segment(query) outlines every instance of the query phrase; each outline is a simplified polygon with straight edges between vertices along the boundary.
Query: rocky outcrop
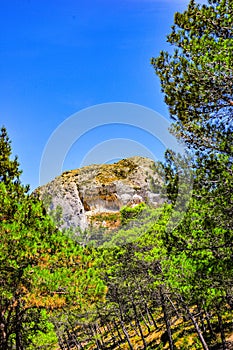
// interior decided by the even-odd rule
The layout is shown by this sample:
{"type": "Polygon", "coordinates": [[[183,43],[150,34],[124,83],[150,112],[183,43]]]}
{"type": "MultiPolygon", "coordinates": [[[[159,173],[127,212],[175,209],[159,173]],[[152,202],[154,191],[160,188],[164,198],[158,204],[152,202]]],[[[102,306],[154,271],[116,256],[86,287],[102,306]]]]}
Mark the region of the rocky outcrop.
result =
{"type": "Polygon", "coordinates": [[[35,190],[51,212],[59,214],[59,208],[61,208],[62,218],[61,227],[79,227],[83,230],[96,220],[96,216],[102,223],[102,225],[108,226],[106,217],[115,217],[117,222],[117,214],[122,206],[128,205],[133,206],[141,202],[145,202],[154,207],[158,206],[162,201],[159,193],[156,189],[156,182],[161,182],[155,170],[155,164],[151,159],[140,157],[134,157],[125,159],[113,164],[93,165],[74,170],[64,172],[61,176],[56,177],[53,181],[35,190]],[[100,220],[101,215],[105,220],[100,220]]]}

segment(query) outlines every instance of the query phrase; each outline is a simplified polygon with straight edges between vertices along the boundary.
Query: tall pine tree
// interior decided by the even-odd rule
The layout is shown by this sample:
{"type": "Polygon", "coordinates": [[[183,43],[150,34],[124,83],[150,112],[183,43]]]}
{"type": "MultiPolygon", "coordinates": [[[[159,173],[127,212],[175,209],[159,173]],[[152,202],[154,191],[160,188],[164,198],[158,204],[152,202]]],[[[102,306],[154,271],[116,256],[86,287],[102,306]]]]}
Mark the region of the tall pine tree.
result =
{"type": "Polygon", "coordinates": [[[11,160],[11,145],[5,128],[2,127],[0,137],[0,232],[1,237],[0,246],[0,348],[4,350],[11,349],[21,350],[27,348],[37,332],[46,328],[44,324],[40,324],[43,309],[49,312],[63,308],[69,308],[83,310],[104,294],[104,287],[97,289],[99,281],[94,272],[89,273],[91,262],[86,252],[66,236],[57,230],[52,221],[46,214],[41,202],[28,194],[28,188],[21,185],[18,159],[11,160]]]}

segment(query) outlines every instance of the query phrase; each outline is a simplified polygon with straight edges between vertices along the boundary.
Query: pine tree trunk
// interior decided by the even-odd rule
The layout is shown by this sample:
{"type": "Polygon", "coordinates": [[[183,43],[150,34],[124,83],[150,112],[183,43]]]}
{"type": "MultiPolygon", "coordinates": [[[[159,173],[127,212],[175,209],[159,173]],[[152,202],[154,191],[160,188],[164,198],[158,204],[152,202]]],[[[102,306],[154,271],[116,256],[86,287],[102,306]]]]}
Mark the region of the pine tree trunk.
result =
{"type": "Polygon", "coordinates": [[[134,322],[136,324],[133,324],[133,323],[132,319],[130,322],[129,320],[129,324],[131,328],[135,331],[135,335],[140,336],[139,331],[138,333],[136,322],[134,322]]]}
{"type": "Polygon", "coordinates": [[[113,342],[113,344],[116,348],[117,345],[119,349],[120,344],[117,338],[114,333],[114,331],[110,325],[109,324],[108,322],[107,325],[107,329],[108,333],[111,333],[113,342]]]}
{"type": "Polygon", "coordinates": [[[132,344],[130,340],[130,338],[125,326],[123,314],[122,305],[121,300],[119,300],[118,295],[116,292],[116,298],[118,306],[119,314],[120,318],[120,322],[122,330],[125,336],[129,346],[130,350],[134,350],[132,344]]]}
{"type": "Polygon", "coordinates": [[[146,335],[149,335],[151,331],[150,327],[149,323],[148,325],[149,319],[147,323],[147,321],[143,314],[141,310],[139,310],[141,316],[143,320],[145,325],[147,328],[147,330],[148,334],[146,335]]]}
{"type": "Polygon", "coordinates": [[[89,325],[89,328],[93,337],[94,337],[95,342],[98,350],[102,350],[102,347],[100,342],[98,338],[98,336],[93,325],[89,325]]]}
{"type": "Polygon", "coordinates": [[[154,319],[152,312],[151,313],[150,309],[148,309],[148,314],[149,314],[154,326],[157,331],[158,327],[158,326],[155,320],[154,319]]]}
{"type": "Polygon", "coordinates": [[[176,307],[175,306],[173,302],[170,298],[168,295],[167,298],[173,309],[178,320],[180,317],[180,316],[178,312],[176,307]]]}
{"type": "Polygon", "coordinates": [[[208,310],[205,310],[205,316],[207,324],[208,329],[212,339],[216,339],[216,336],[212,327],[210,317],[208,310]]]}
{"type": "Polygon", "coordinates": [[[169,318],[167,310],[165,297],[164,293],[164,289],[161,285],[160,290],[160,294],[162,309],[164,317],[164,319],[166,326],[167,333],[169,345],[169,349],[172,350],[174,350],[174,346],[172,336],[171,327],[169,318]]]}
{"type": "Polygon", "coordinates": [[[1,321],[0,326],[0,330],[1,334],[0,339],[0,348],[4,350],[8,349],[7,348],[8,339],[7,338],[7,332],[4,318],[1,314],[0,323],[1,321]]]}
{"type": "Polygon", "coordinates": [[[80,349],[80,350],[84,350],[83,346],[82,345],[81,340],[79,340],[79,336],[75,330],[75,329],[72,328],[71,331],[72,329],[72,333],[74,337],[74,338],[78,345],[80,349]]]}
{"type": "Polygon", "coordinates": [[[72,330],[72,332],[71,332],[67,329],[68,340],[69,338],[75,345],[76,346],[81,350],[85,350],[84,349],[78,338],[75,333],[76,332],[72,330]]]}
{"type": "Polygon", "coordinates": [[[197,307],[200,317],[199,315],[201,323],[201,325],[202,332],[206,333],[204,332],[206,332],[206,327],[204,321],[203,312],[200,306],[198,304],[197,307]]]}
{"type": "Polygon", "coordinates": [[[219,314],[221,313],[217,313],[218,321],[219,328],[221,336],[222,345],[222,349],[225,350],[226,350],[226,341],[224,329],[221,315],[219,314]]]}
{"type": "Polygon", "coordinates": [[[133,300],[133,297],[131,300],[134,312],[135,318],[136,323],[140,333],[144,348],[145,349],[147,348],[147,344],[144,336],[143,333],[140,323],[139,318],[137,312],[136,306],[133,300]]]}
{"type": "Polygon", "coordinates": [[[206,343],[200,328],[193,315],[189,312],[190,319],[191,319],[196,330],[199,338],[202,344],[204,350],[209,350],[208,345],[206,343]]]}
{"type": "Polygon", "coordinates": [[[184,307],[184,308],[191,320],[195,328],[202,345],[203,349],[205,350],[209,350],[207,343],[206,343],[201,330],[195,318],[190,311],[188,307],[182,298],[180,298],[184,307]]]}
{"type": "Polygon", "coordinates": [[[120,314],[120,321],[122,330],[125,336],[129,346],[131,350],[133,350],[133,347],[130,340],[127,330],[126,330],[123,318],[123,315],[121,306],[118,302],[120,314]]]}
{"type": "Polygon", "coordinates": [[[20,310],[20,306],[18,301],[16,308],[16,327],[15,331],[16,337],[16,350],[23,350],[23,347],[21,333],[21,323],[20,310]]]}
{"type": "Polygon", "coordinates": [[[116,319],[113,319],[113,323],[115,328],[116,328],[117,333],[121,343],[122,341],[123,343],[123,340],[121,334],[119,330],[119,328],[115,320],[116,319]]]}
{"type": "Polygon", "coordinates": [[[124,322],[121,320],[120,323],[121,321],[121,326],[124,334],[128,343],[129,346],[131,350],[133,350],[133,347],[130,340],[127,330],[126,330],[124,322]]]}
{"type": "Polygon", "coordinates": [[[100,335],[100,342],[102,347],[104,348],[105,347],[104,343],[103,336],[100,326],[98,325],[98,321],[97,323],[96,321],[95,326],[96,333],[100,335]]]}

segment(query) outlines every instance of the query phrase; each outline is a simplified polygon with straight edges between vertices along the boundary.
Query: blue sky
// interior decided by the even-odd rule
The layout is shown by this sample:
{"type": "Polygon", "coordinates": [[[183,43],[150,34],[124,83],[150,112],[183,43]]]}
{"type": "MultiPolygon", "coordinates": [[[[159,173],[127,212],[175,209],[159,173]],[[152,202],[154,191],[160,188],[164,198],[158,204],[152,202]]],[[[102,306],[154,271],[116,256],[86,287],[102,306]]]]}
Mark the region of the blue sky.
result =
{"type": "MultiPolygon", "coordinates": [[[[23,171],[22,181],[28,183],[34,188],[39,185],[39,167],[44,148],[52,132],[71,115],[83,109],[97,104],[113,102],[128,102],[142,105],[155,110],[167,118],[169,116],[160,91],[160,84],[150,64],[150,58],[159,54],[160,50],[167,48],[166,37],[173,22],[174,13],[185,9],[189,0],[95,0],[91,1],[73,0],[1,0],[0,25],[0,125],[5,125],[12,140],[13,154],[17,154],[23,171]]],[[[71,150],[64,162],[64,170],[78,167],[81,161],[80,154],[86,154],[94,145],[114,137],[134,139],[149,148],[154,141],[147,135],[138,130],[130,130],[125,127],[109,128],[105,127],[94,130],[77,144],[72,146],[71,150]]]]}

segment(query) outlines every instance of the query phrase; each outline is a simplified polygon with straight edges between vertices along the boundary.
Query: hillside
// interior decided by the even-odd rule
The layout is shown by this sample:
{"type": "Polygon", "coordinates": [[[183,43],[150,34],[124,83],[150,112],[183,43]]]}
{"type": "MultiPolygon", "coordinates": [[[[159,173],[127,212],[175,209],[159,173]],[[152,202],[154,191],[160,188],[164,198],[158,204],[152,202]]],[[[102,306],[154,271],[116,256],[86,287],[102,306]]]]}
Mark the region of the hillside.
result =
{"type": "Polygon", "coordinates": [[[119,210],[124,206],[132,206],[144,202],[153,207],[157,207],[162,201],[157,184],[161,182],[156,171],[155,163],[151,159],[140,157],[131,157],[133,158],[123,159],[116,163],[112,164],[91,165],[78,169],[67,171],[57,177],[52,181],[36,190],[40,197],[44,202],[47,209],[58,219],[60,228],[74,228],[78,227],[83,230],[92,225],[106,227],[117,227],[119,224],[119,210]]]}

